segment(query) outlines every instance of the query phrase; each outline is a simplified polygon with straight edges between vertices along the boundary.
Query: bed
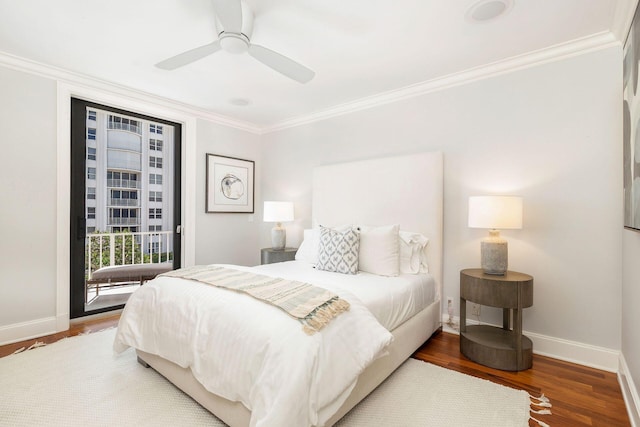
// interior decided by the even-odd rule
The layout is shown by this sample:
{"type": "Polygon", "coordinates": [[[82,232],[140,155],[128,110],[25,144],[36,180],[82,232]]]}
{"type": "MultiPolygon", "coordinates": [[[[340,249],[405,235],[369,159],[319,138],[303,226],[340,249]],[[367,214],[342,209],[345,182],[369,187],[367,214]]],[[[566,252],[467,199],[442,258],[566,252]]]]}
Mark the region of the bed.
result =
{"type": "MultiPolygon", "coordinates": [[[[227,424],[233,426],[292,425],[333,425],[386,378],[440,327],[442,268],[443,161],[440,151],[322,166],[313,170],[312,221],[316,230],[320,226],[361,225],[369,234],[392,224],[404,232],[427,237],[426,251],[420,252],[429,271],[390,277],[364,272],[351,276],[314,269],[311,261],[302,254],[294,261],[257,267],[251,270],[267,276],[289,278],[316,284],[339,295],[351,304],[349,311],[339,315],[311,338],[290,331],[291,320],[284,315],[266,322],[259,320],[278,309],[256,301],[250,309],[244,308],[246,296],[225,290],[207,289],[193,282],[176,286],[175,278],[159,277],[149,282],[132,296],[123,313],[114,347],[118,351],[134,346],[140,362],[153,368],[227,424]],[[261,345],[245,348],[257,329],[266,329],[270,337],[261,345]],[[214,310],[199,308],[198,304],[213,292],[218,292],[219,307],[214,310]],[[196,326],[180,320],[185,313],[205,313],[196,326]],[[182,300],[167,289],[183,288],[190,297],[182,300]],[[181,338],[199,333],[194,344],[179,345],[181,338]],[[301,345],[313,341],[314,359],[310,360],[310,350],[301,345]],[[230,366],[239,361],[246,364],[234,370],[230,366]],[[296,380],[308,377],[309,386],[296,380]],[[174,340],[173,345],[165,344],[164,339],[174,340]],[[159,301],[171,302],[161,308],[159,301]],[[408,300],[401,294],[413,294],[408,300]],[[390,287],[396,294],[386,294],[390,287]],[[274,374],[291,371],[290,375],[274,374]],[[136,298],[137,293],[149,296],[136,298]],[[297,421],[283,423],[284,419],[297,421]]],[[[305,230],[305,238],[299,252],[310,245],[313,230],[305,230]]],[[[241,266],[221,266],[241,270],[249,269],[241,266]]]]}

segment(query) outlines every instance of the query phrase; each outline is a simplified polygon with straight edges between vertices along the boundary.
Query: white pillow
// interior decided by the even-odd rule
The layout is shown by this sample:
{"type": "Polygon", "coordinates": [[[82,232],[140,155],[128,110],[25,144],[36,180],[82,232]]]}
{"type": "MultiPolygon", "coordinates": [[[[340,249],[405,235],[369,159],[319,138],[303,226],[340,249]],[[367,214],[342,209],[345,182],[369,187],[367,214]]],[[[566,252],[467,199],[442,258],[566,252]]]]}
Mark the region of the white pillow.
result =
{"type": "Polygon", "coordinates": [[[399,249],[399,225],[380,226],[382,227],[360,226],[360,241],[359,264],[359,270],[383,276],[399,276],[400,268],[399,260],[400,256],[399,249]]]}
{"type": "MultiPolygon", "coordinates": [[[[319,226],[314,228],[304,230],[303,239],[295,255],[295,259],[308,262],[311,264],[316,265],[318,261],[318,256],[320,236],[320,230],[319,226]]],[[[343,225],[331,228],[337,231],[342,232],[349,230],[353,227],[348,224],[343,225]]]]}
{"type": "Polygon", "coordinates": [[[415,274],[428,272],[428,268],[426,254],[426,250],[429,240],[423,235],[419,233],[400,231],[399,233],[400,247],[400,272],[403,274],[415,274]]]}
{"type": "Polygon", "coordinates": [[[315,269],[346,274],[357,274],[358,270],[359,234],[359,230],[350,228],[345,231],[342,231],[320,226],[320,234],[318,256],[318,261],[315,269]]]}
{"type": "Polygon", "coordinates": [[[318,259],[319,239],[319,228],[312,229],[304,229],[303,240],[298,249],[294,259],[308,262],[313,265],[317,264],[318,259]]]}

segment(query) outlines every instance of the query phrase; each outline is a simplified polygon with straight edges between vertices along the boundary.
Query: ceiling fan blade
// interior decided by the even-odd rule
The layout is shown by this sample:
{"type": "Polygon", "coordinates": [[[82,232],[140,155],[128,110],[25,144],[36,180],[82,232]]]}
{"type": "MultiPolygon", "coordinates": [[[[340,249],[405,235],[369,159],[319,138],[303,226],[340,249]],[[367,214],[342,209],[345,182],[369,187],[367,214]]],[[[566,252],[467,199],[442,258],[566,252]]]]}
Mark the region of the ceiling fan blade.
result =
{"type": "Polygon", "coordinates": [[[240,0],[213,0],[214,10],[225,32],[241,33],[242,29],[242,8],[240,0]]]}
{"type": "Polygon", "coordinates": [[[315,72],[299,63],[276,52],[262,46],[254,44],[251,44],[248,50],[248,53],[259,61],[278,72],[288,77],[301,83],[307,83],[315,76],[315,72]]]}
{"type": "Polygon", "coordinates": [[[173,70],[196,61],[221,49],[219,39],[213,42],[187,51],[167,59],[156,64],[156,67],[166,70],[173,70]]]}

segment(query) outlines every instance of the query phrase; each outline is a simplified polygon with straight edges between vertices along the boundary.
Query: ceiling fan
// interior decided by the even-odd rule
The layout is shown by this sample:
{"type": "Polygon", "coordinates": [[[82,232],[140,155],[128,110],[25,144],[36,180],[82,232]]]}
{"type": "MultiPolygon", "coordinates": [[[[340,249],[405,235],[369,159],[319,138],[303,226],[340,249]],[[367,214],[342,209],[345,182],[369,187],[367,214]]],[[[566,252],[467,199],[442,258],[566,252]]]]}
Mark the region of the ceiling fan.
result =
{"type": "Polygon", "coordinates": [[[216,24],[219,39],[213,42],[187,51],[157,63],[156,67],[167,70],[173,70],[203,58],[222,49],[230,53],[247,53],[267,66],[284,75],[301,83],[307,83],[315,76],[315,72],[299,63],[281,54],[260,45],[252,43],[250,39],[253,25],[253,13],[243,0],[213,0],[215,10],[217,15],[216,24]]]}

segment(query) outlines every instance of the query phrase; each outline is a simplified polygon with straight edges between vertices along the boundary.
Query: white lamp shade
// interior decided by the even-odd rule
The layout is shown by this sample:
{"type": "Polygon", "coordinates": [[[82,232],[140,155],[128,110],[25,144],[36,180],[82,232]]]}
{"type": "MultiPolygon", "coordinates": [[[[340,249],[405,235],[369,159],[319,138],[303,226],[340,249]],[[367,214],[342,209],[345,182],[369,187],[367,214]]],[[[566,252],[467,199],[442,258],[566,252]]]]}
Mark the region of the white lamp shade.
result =
{"type": "Polygon", "coordinates": [[[502,229],[521,229],[523,216],[522,197],[512,196],[474,196],[469,198],[468,227],[473,228],[502,229]]]}
{"type": "Polygon", "coordinates": [[[288,202],[264,201],[263,220],[266,222],[285,222],[294,220],[294,207],[292,202],[288,202]]]}

